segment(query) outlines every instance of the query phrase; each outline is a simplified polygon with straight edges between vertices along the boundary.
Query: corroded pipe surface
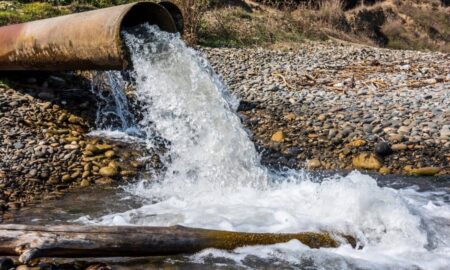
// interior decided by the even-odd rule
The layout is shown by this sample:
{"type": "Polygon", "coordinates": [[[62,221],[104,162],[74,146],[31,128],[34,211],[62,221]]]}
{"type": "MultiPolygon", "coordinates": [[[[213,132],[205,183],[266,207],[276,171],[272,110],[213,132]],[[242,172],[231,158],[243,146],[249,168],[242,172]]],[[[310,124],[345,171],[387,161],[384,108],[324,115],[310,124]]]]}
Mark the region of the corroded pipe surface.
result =
{"type": "Polygon", "coordinates": [[[169,32],[177,32],[180,25],[179,17],[171,17],[177,12],[177,8],[173,4],[170,11],[162,5],[146,2],[141,2],[112,7],[25,23],[0,27],[0,70],[102,70],[123,69],[127,67],[129,62],[121,40],[121,30],[127,27],[131,27],[146,22],[157,25],[163,30],[169,32]]]}

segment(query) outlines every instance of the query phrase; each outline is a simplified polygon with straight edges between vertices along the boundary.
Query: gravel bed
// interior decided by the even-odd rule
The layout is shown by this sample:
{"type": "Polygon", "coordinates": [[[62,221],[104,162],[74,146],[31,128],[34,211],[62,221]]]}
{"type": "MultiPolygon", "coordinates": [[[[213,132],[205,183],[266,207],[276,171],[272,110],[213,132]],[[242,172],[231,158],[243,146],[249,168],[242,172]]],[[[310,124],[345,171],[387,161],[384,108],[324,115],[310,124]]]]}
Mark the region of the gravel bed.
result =
{"type": "Polygon", "coordinates": [[[445,175],[449,174],[450,143],[450,55],[433,52],[404,51],[340,44],[333,42],[308,42],[295,49],[283,51],[257,49],[201,48],[218,74],[222,77],[233,93],[242,100],[240,109],[244,124],[252,131],[256,144],[263,148],[263,161],[272,165],[292,167],[307,167],[311,169],[357,169],[377,170],[381,173],[417,174],[430,175],[438,174],[445,175]]]}
{"type": "Polygon", "coordinates": [[[10,215],[11,211],[6,215],[1,214],[7,210],[17,210],[24,206],[44,200],[59,198],[67,191],[73,188],[84,188],[92,186],[110,187],[134,179],[144,164],[137,160],[142,157],[144,151],[141,147],[87,135],[95,126],[97,100],[91,93],[87,85],[74,84],[70,81],[83,81],[83,77],[72,75],[65,75],[68,79],[48,74],[22,74],[19,79],[11,75],[8,79],[14,87],[0,84],[0,223],[10,215]]]}

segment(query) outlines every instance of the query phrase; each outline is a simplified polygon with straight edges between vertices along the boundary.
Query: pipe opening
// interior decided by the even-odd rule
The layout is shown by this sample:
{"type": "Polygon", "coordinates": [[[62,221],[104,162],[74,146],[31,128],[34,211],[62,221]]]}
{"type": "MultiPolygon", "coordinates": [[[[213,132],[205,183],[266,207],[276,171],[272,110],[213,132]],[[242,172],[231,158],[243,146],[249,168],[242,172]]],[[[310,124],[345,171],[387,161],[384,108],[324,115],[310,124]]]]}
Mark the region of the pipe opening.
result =
{"type": "Polygon", "coordinates": [[[151,24],[156,25],[162,30],[169,32],[177,32],[177,29],[175,27],[175,23],[170,14],[164,7],[154,3],[150,3],[138,3],[132,6],[130,10],[126,13],[121,23],[120,28],[122,30],[125,28],[136,26],[147,22],[151,24]]]}

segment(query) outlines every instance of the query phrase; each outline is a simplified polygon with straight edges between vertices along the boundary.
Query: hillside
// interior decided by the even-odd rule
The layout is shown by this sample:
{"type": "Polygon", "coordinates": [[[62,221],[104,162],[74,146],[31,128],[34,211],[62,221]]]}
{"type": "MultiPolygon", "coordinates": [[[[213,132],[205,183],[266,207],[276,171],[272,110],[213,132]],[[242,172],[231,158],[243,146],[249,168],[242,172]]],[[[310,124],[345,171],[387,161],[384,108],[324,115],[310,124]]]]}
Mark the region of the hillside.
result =
{"type": "MultiPolygon", "coordinates": [[[[297,43],[308,39],[317,40],[337,39],[354,43],[398,49],[431,50],[450,52],[450,6],[447,0],[425,0],[421,1],[405,0],[365,1],[332,0],[318,1],[277,1],[273,0],[255,1],[229,0],[225,1],[211,0],[175,0],[184,12],[186,24],[185,39],[194,44],[216,47],[246,47],[253,46],[276,47],[292,47],[297,43]]],[[[134,0],[110,0],[76,1],[67,0],[65,1],[0,1],[0,25],[22,22],[130,2],[134,0]]]]}
{"type": "Polygon", "coordinates": [[[227,6],[221,6],[206,12],[199,34],[200,42],[206,45],[221,46],[234,46],[263,45],[270,46],[288,43],[293,43],[307,39],[319,40],[332,39],[338,39],[356,43],[397,49],[434,50],[446,52],[450,51],[450,7],[446,6],[438,1],[379,1],[371,5],[356,4],[352,6],[345,2],[338,0],[330,0],[314,5],[301,3],[297,5],[280,6],[276,8],[250,1],[232,3],[227,6]]]}

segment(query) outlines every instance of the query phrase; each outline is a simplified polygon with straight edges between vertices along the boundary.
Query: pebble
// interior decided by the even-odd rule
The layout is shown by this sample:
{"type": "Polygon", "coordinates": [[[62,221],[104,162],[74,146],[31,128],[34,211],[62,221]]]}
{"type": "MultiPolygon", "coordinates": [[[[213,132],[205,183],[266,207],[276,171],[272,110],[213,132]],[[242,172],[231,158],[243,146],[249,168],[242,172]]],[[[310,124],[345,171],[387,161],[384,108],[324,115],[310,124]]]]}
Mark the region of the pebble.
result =
{"type": "Polygon", "coordinates": [[[90,181],[87,179],[83,179],[80,183],[80,187],[88,187],[90,185],[90,181]]]}
{"type": "Polygon", "coordinates": [[[100,174],[105,177],[113,177],[117,175],[118,173],[118,171],[116,167],[112,166],[105,166],[107,167],[102,167],[99,171],[100,174]]]}
{"type": "Polygon", "coordinates": [[[314,169],[320,168],[322,164],[321,163],[319,159],[311,159],[306,162],[306,168],[311,169],[309,170],[314,169]]]}
{"type": "Polygon", "coordinates": [[[110,185],[114,182],[113,181],[111,178],[107,177],[103,177],[101,178],[96,180],[95,183],[98,185],[110,185]]]}
{"type": "Polygon", "coordinates": [[[380,142],[375,145],[375,153],[380,156],[382,157],[390,155],[392,153],[392,149],[388,142],[380,142]]]}
{"type": "Polygon", "coordinates": [[[271,140],[274,142],[283,142],[285,139],[285,135],[283,131],[278,131],[276,132],[272,135],[271,140]]]}
{"type": "MultiPolygon", "coordinates": [[[[66,106],[62,104],[61,99],[57,96],[39,96],[39,92],[29,88],[17,90],[6,88],[0,83],[0,211],[18,209],[36,200],[56,198],[53,192],[64,193],[71,187],[87,186],[98,178],[99,167],[93,166],[95,160],[89,161],[83,160],[88,157],[84,155],[87,145],[95,145],[95,152],[102,154],[108,151],[114,151],[102,157],[100,168],[114,159],[120,160],[130,172],[126,179],[133,179],[138,170],[132,169],[131,162],[141,157],[142,151],[137,145],[120,143],[102,138],[97,138],[85,135],[93,126],[96,114],[95,106],[81,107],[79,99],[95,99],[90,91],[77,91],[76,96],[65,95],[66,106]]],[[[117,173],[113,184],[119,184],[125,179],[117,173]]],[[[74,86],[64,84],[62,91],[71,88],[86,87],[78,85],[74,86]]],[[[118,165],[113,163],[113,170],[118,171],[118,165]]],[[[78,80],[66,80],[75,82],[82,81],[77,76],[78,80]]]]}
{"type": "Polygon", "coordinates": [[[440,138],[444,140],[450,140],[450,125],[444,125],[440,131],[440,138]]]}
{"type": "Polygon", "coordinates": [[[420,168],[412,169],[408,170],[411,175],[426,176],[433,176],[439,173],[441,170],[440,168],[432,167],[422,167],[424,168],[420,168]]]}
{"type": "MultiPolygon", "coordinates": [[[[292,146],[306,150],[297,154],[298,164],[306,165],[303,161],[319,155],[323,164],[334,164],[338,167],[345,168],[352,166],[352,155],[343,155],[342,149],[350,147],[354,154],[366,151],[373,151],[388,161],[387,166],[395,173],[405,173],[400,169],[408,163],[413,164],[423,163],[428,166],[441,167],[448,163],[446,155],[450,150],[446,144],[450,138],[443,127],[450,124],[450,96],[448,92],[450,81],[447,77],[450,72],[448,55],[434,52],[398,51],[348,45],[338,46],[332,42],[324,43],[306,42],[298,48],[287,51],[281,51],[264,49],[202,48],[215,70],[219,73],[234,95],[243,100],[259,104],[249,112],[241,112],[244,116],[259,120],[247,126],[253,132],[255,142],[259,147],[268,148],[292,156],[289,150],[292,146]],[[376,150],[377,144],[383,142],[397,144],[406,143],[411,146],[409,151],[376,150]],[[286,139],[273,144],[272,137],[279,130],[283,131],[286,139]],[[366,141],[365,145],[357,147],[346,146],[351,142],[358,139],[366,141]],[[263,91],[274,86],[279,86],[276,91],[263,91]],[[371,58],[376,58],[378,65],[371,65],[371,58]],[[281,74],[286,80],[280,78],[271,74],[281,74]],[[296,117],[280,117],[293,113],[296,117]],[[245,63],[246,69],[240,68],[245,63]],[[236,80],[236,73],[241,77],[236,80]]],[[[263,163],[265,158],[270,159],[268,152],[263,152],[263,163]]]]}
{"type": "Polygon", "coordinates": [[[111,150],[107,151],[104,153],[104,155],[107,159],[108,158],[113,158],[115,156],[115,152],[111,150]]]}
{"type": "Polygon", "coordinates": [[[354,167],[358,169],[373,170],[379,170],[382,166],[381,162],[379,161],[375,155],[368,153],[361,153],[353,158],[352,162],[354,167]]]}
{"type": "Polygon", "coordinates": [[[387,175],[391,173],[391,169],[387,167],[382,167],[379,169],[379,173],[382,175],[387,175]]]}
{"type": "Polygon", "coordinates": [[[407,145],[405,144],[393,144],[391,147],[392,150],[395,151],[402,151],[407,149],[407,145]]]}

